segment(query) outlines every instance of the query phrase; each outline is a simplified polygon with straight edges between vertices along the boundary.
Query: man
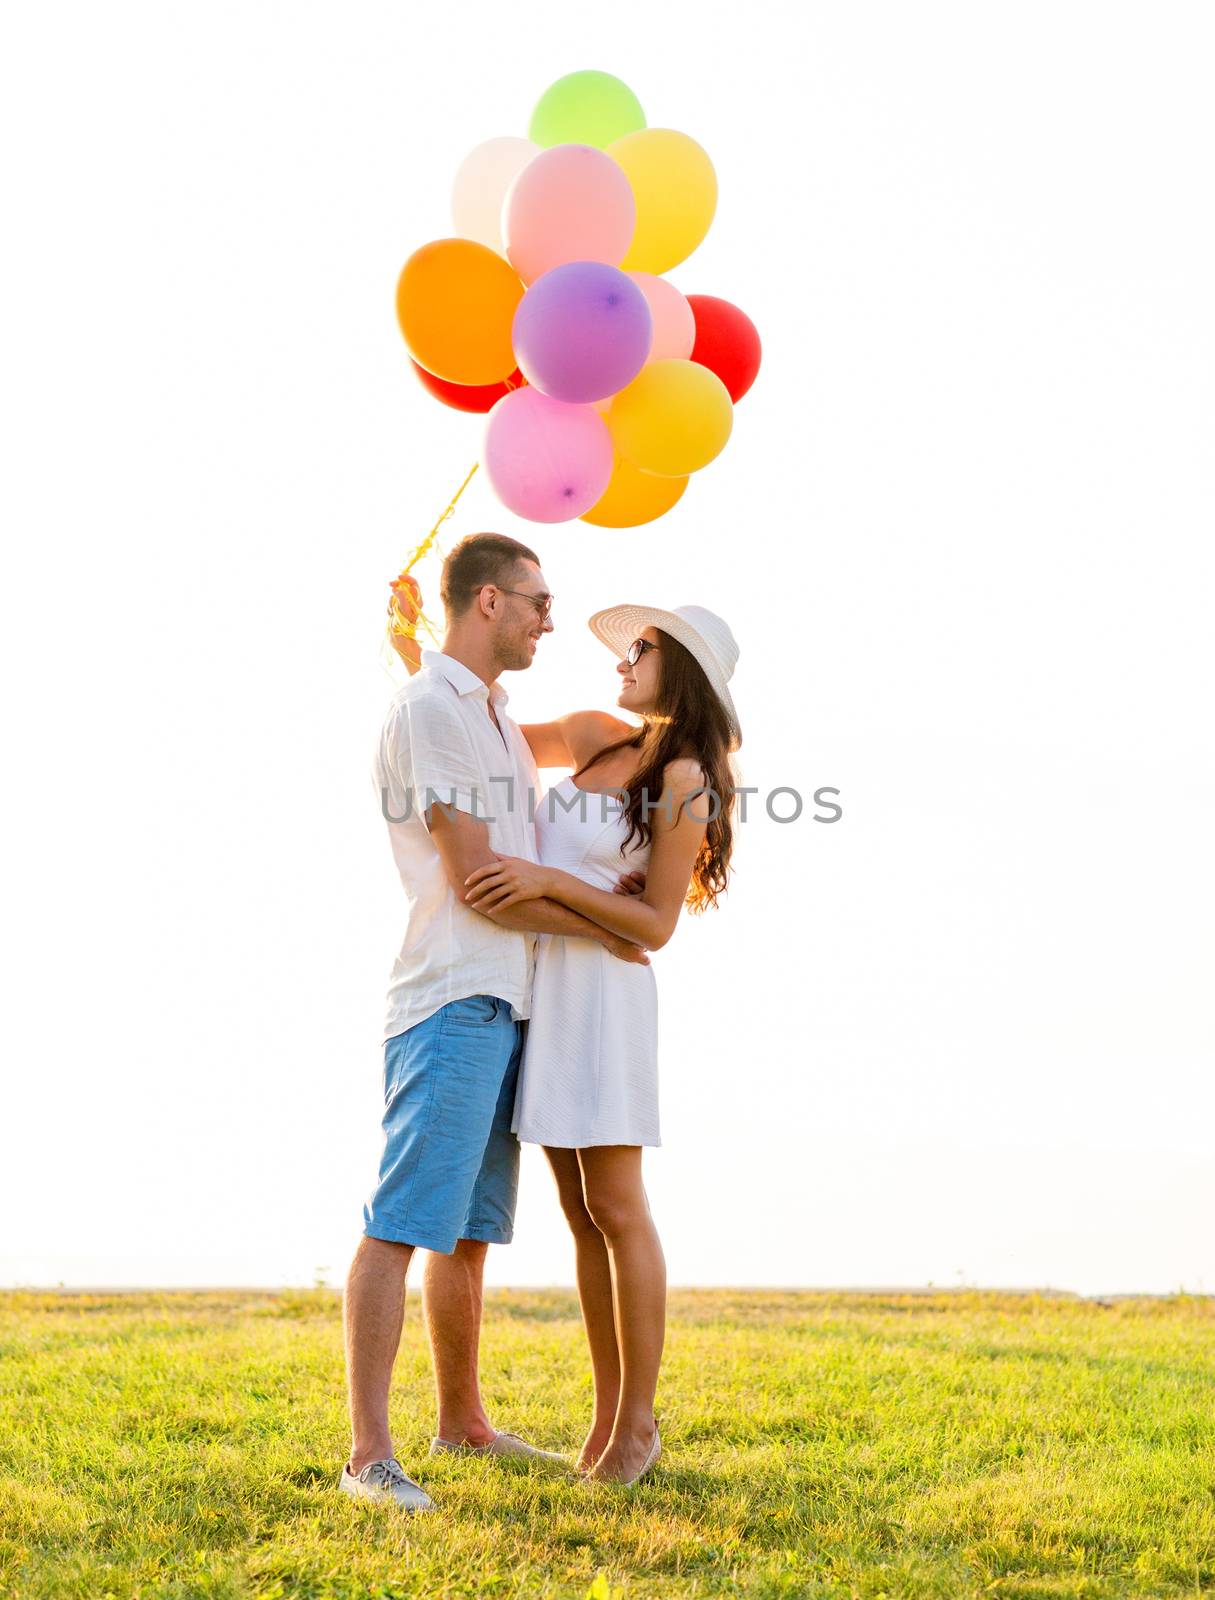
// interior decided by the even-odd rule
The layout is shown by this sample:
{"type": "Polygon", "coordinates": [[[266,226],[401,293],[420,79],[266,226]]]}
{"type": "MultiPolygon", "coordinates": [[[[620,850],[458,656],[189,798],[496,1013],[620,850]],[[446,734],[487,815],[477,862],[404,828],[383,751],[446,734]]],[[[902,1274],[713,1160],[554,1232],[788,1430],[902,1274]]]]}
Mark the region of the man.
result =
{"type": "Polygon", "coordinates": [[[374,773],[407,901],[406,932],[390,981],[384,1047],[384,1141],[378,1183],[364,1205],[364,1229],[347,1278],[344,1305],[352,1448],[339,1480],[343,1492],[417,1511],[434,1504],[394,1455],[388,1420],[390,1378],[402,1330],[406,1276],[415,1248],[427,1249],[422,1296],[437,1381],[438,1433],[430,1450],[550,1457],[514,1434],[498,1432],[485,1412],[477,1383],[483,1271],[488,1244],[511,1241],[520,1149],[510,1127],[525,1020],[529,1012],[536,933],[553,932],[594,938],[622,959],[647,962],[643,949],[545,898],[483,914],[464,903],[464,880],[498,852],[537,860],[530,804],[539,779],[527,742],[508,714],[498,675],[530,666],[540,637],[552,630],[550,596],[535,552],[503,535],[477,533],[458,543],[444,562],[441,591],[448,626],[441,651],[421,651],[421,669],[394,698],[382,732],[374,773]]]}

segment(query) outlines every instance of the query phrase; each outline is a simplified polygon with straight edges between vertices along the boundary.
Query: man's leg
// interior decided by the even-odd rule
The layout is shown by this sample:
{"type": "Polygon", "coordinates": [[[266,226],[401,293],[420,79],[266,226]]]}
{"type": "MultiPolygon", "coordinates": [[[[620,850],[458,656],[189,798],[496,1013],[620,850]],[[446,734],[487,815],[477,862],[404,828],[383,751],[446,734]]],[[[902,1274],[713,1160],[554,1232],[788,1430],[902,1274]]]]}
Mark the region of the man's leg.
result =
{"type": "Polygon", "coordinates": [[[344,1300],[345,1341],[352,1440],[349,1468],[355,1476],[370,1462],[394,1456],[388,1418],[388,1403],[391,1375],[402,1332],[407,1272],[414,1246],[362,1236],[349,1269],[344,1300]]]}
{"type": "Polygon", "coordinates": [[[459,1427],[479,1444],[495,1436],[481,1408],[475,1384],[485,1244],[510,1239],[517,1183],[518,1145],[509,1129],[521,1034],[507,1003],[490,996],[469,996],[449,1003],[418,1024],[384,1042],[384,1139],[378,1183],[364,1206],[364,1236],[350,1268],[347,1291],[347,1352],[355,1469],[392,1454],[387,1412],[390,1378],[403,1324],[406,1269],[415,1247],[433,1251],[439,1272],[427,1291],[427,1315],[435,1355],[442,1423],[459,1427]]]}
{"type": "Polygon", "coordinates": [[[404,1320],[406,1275],[415,1247],[444,1248],[453,1243],[476,1171],[480,1148],[464,1151],[443,1132],[449,1117],[438,1090],[450,1072],[449,1052],[445,1047],[445,1026],[451,1007],[446,1007],[383,1043],[383,1142],[377,1183],[364,1204],[364,1231],[349,1269],[344,1307],[352,1450],[350,1466],[356,1474],[369,1462],[393,1456],[388,1417],[389,1387],[404,1320]]]}
{"type": "Polygon", "coordinates": [[[423,1276],[423,1302],[434,1367],[438,1408],[438,1437],[450,1443],[487,1445],[496,1434],[482,1404],[478,1379],[479,1338],[482,1312],[484,1266],[489,1244],[478,1240],[460,1239],[451,1255],[431,1253],[426,1258],[423,1276]]]}
{"type": "MultiPolygon", "coordinates": [[[[501,1034],[495,1107],[458,1240],[451,1255],[432,1253],[425,1264],[423,1287],[424,1305],[434,1366],[438,1407],[438,1438],[452,1444],[487,1445],[498,1435],[482,1404],[478,1375],[479,1345],[483,1300],[483,1274],[489,1244],[511,1241],[518,1184],[520,1149],[511,1125],[524,1033],[523,1025],[511,1022],[501,1034]]],[[[501,1019],[510,1016],[506,1002],[498,1002],[501,1019]]]]}

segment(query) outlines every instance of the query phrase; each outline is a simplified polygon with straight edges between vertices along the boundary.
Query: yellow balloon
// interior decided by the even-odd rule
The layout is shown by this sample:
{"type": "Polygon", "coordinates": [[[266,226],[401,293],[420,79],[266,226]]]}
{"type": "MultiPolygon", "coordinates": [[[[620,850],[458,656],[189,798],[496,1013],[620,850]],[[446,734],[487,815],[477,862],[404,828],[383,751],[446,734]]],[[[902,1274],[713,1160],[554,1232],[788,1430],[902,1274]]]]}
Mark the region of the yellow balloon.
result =
{"type": "Polygon", "coordinates": [[[669,477],[682,476],[703,468],[723,450],[732,430],[733,408],[727,389],[713,371],[690,360],[666,359],[645,366],[636,379],[613,398],[607,420],[617,451],[643,472],[669,477]]]}
{"type": "Polygon", "coordinates": [[[682,496],[689,480],[687,476],[663,477],[641,471],[625,458],[618,456],[607,490],[591,510],[583,514],[581,520],[592,525],[613,528],[636,527],[656,519],[672,508],[682,496]]]}
{"type": "Polygon", "coordinates": [[[670,129],[646,128],[626,135],[607,146],[607,153],[621,166],[630,180],[636,204],[636,224],[632,242],[620,269],[662,274],[687,258],[705,237],[713,219],[717,200],[717,181],[713,166],[705,150],[687,135],[670,129]]]}

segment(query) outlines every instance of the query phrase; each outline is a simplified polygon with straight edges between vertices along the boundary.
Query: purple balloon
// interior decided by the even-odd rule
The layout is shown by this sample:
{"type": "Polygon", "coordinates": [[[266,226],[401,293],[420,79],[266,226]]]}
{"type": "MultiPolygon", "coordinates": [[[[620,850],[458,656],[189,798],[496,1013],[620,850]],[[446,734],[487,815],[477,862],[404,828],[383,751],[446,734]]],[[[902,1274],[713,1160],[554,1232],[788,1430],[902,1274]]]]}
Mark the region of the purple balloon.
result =
{"type": "Polygon", "coordinates": [[[585,404],[612,396],[635,379],[648,357],[653,335],[652,317],[646,297],[638,285],[618,268],[600,262],[580,261],[557,266],[539,276],[520,300],[513,322],[513,342],[518,364],[529,385],[550,397],[568,403],[585,404]]]}

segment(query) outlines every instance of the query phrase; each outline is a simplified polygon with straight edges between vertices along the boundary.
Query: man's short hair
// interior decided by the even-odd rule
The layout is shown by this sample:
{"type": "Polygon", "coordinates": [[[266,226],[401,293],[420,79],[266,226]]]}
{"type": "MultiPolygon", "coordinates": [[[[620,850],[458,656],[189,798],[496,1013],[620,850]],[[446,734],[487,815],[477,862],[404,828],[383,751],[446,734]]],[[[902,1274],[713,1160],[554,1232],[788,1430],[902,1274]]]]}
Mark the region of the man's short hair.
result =
{"type": "Polygon", "coordinates": [[[445,559],[442,570],[440,592],[445,611],[449,620],[464,614],[481,585],[491,583],[504,587],[511,587],[516,578],[519,563],[526,560],[539,564],[539,558],[531,549],[511,537],[495,533],[475,533],[467,536],[454,546],[445,559]]]}

